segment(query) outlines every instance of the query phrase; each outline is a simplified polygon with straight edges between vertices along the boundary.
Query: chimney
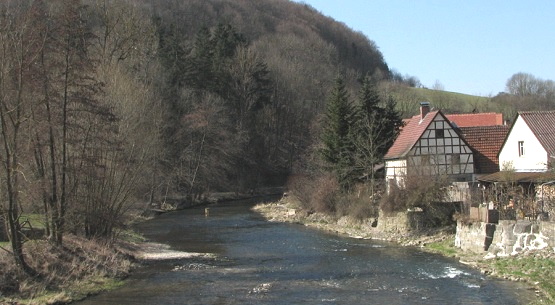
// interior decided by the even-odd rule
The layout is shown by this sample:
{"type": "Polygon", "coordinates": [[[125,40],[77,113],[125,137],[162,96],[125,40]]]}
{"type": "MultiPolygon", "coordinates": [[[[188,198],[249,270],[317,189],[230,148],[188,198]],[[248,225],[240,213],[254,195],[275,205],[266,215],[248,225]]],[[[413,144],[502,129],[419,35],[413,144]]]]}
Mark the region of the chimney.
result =
{"type": "Polygon", "coordinates": [[[421,120],[423,120],[430,110],[430,103],[428,102],[421,102],[420,105],[420,112],[421,120]]]}

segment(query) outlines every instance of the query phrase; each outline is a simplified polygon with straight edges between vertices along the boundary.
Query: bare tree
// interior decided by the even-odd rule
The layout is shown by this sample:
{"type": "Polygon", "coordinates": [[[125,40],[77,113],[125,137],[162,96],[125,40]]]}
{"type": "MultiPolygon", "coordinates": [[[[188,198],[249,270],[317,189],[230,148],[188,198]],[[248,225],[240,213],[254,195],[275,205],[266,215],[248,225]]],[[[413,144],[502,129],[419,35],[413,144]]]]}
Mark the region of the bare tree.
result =
{"type": "Polygon", "coordinates": [[[23,236],[20,223],[21,209],[21,194],[23,190],[23,179],[26,179],[24,166],[26,153],[25,144],[25,130],[31,115],[33,105],[31,97],[28,91],[31,85],[32,75],[37,72],[36,65],[42,45],[43,39],[40,32],[35,32],[34,21],[36,21],[36,6],[26,6],[26,3],[14,3],[10,2],[1,6],[2,14],[0,18],[0,52],[0,131],[2,152],[1,157],[3,168],[1,172],[3,176],[2,183],[3,194],[2,203],[3,216],[6,220],[12,249],[12,253],[16,263],[23,271],[32,276],[36,276],[37,272],[27,264],[23,252],[23,236]]]}

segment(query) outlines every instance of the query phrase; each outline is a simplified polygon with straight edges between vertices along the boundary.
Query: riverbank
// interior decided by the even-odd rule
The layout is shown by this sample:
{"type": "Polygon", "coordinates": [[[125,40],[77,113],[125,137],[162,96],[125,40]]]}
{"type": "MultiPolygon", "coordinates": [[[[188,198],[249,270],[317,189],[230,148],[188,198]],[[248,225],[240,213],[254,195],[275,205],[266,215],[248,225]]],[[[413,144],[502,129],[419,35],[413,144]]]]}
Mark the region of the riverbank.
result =
{"type": "Polygon", "coordinates": [[[450,227],[425,231],[401,233],[388,233],[380,232],[376,227],[372,225],[375,220],[362,221],[346,217],[339,218],[317,213],[307,213],[299,208],[285,198],[277,202],[261,204],[257,205],[252,209],[270,221],[295,223],[354,238],[383,240],[396,243],[401,245],[418,247],[425,251],[436,253],[446,256],[456,258],[460,262],[479,270],[485,275],[524,283],[537,293],[538,300],[532,304],[555,304],[555,254],[551,251],[535,251],[516,257],[494,258],[487,258],[485,253],[481,254],[465,252],[454,246],[455,227],[450,227]]]}
{"type": "Polygon", "coordinates": [[[184,252],[172,250],[168,245],[142,241],[116,241],[108,244],[100,241],[89,240],[75,236],[69,235],[65,238],[63,249],[59,249],[44,241],[36,241],[28,242],[25,246],[25,253],[30,265],[41,274],[41,278],[30,278],[17,269],[12,258],[6,251],[0,252],[0,304],[67,304],[104,291],[115,289],[123,285],[127,277],[134,269],[142,264],[153,261],[179,259],[197,257],[212,257],[209,254],[184,252]]]}
{"type": "Polygon", "coordinates": [[[108,243],[67,234],[64,239],[64,247],[55,247],[46,240],[31,240],[26,242],[24,246],[24,252],[27,262],[40,275],[35,278],[30,277],[21,271],[15,264],[7,246],[0,252],[0,304],[62,304],[77,300],[101,291],[117,288],[123,284],[123,280],[133,268],[134,264],[131,253],[126,249],[126,245],[118,242],[108,243]]]}
{"type": "MultiPolygon", "coordinates": [[[[171,250],[169,246],[145,241],[142,237],[131,231],[124,231],[118,234],[118,238],[109,242],[100,240],[89,240],[83,237],[68,234],[64,238],[64,247],[56,248],[44,239],[30,240],[25,243],[24,251],[27,261],[41,276],[37,278],[31,278],[16,267],[9,246],[9,242],[0,243],[0,304],[65,304],[80,300],[103,291],[115,289],[124,284],[126,279],[135,268],[151,261],[179,259],[195,257],[211,257],[211,254],[182,252],[171,250]]],[[[214,193],[193,204],[185,205],[182,200],[173,200],[171,204],[165,204],[158,210],[151,210],[146,213],[139,211],[134,211],[133,222],[142,222],[159,214],[201,205],[208,206],[213,203],[276,195],[282,192],[282,188],[265,188],[245,194],[232,192],[226,193],[214,193]]]]}

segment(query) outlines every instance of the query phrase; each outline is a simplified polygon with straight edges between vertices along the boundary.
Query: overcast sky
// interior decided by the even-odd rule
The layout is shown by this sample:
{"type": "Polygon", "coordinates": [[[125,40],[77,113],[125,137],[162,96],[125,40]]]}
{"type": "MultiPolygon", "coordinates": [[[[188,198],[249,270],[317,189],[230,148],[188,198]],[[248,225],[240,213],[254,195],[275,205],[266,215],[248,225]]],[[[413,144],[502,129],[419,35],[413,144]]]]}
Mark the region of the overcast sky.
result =
{"type": "Polygon", "coordinates": [[[438,81],[449,91],[486,96],[493,95],[505,90],[505,82],[514,74],[520,72],[529,73],[541,79],[555,80],[555,1],[549,0],[534,1],[496,0],[418,0],[305,0],[299,1],[310,5],[325,15],[344,23],[353,30],[362,32],[378,46],[390,68],[405,74],[418,77],[424,86],[431,87],[438,81]]]}

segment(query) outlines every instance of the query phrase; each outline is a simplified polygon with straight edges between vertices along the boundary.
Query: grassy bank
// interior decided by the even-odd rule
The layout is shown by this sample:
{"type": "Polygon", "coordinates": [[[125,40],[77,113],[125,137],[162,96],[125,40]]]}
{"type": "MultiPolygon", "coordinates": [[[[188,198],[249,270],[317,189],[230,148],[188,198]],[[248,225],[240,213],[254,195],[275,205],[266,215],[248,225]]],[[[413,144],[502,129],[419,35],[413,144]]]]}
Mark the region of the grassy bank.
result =
{"type": "Polygon", "coordinates": [[[28,264],[41,275],[35,278],[29,277],[16,267],[7,247],[0,251],[0,304],[60,304],[80,299],[99,292],[121,286],[125,278],[133,267],[133,263],[128,244],[119,242],[111,243],[96,240],[88,240],[79,236],[67,235],[62,248],[56,247],[44,240],[36,240],[25,242],[24,251],[28,264]]]}
{"type": "Polygon", "coordinates": [[[483,254],[477,254],[469,252],[465,252],[454,246],[454,237],[441,242],[434,242],[426,245],[425,250],[444,255],[458,258],[461,262],[477,268],[483,273],[495,277],[515,281],[527,282],[537,292],[539,299],[535,304],[555,304],[555,254],[551,251],[536,251],[513,257],[501,257],[485,259],[483,254]]]}
{"type": "Polygon", "coordinates": [[[420,247],[424,250],[440,254],[445,256],[458,258],[460,262],[475,268],[487,275],[509,280],[526,282],[531,288],[536,290],[539,299],[533,304],[555,304],[555,253],[551,252],[538,252],[516,257],[485,259],[485,254],[480,254],[465,252],[454,246],[454,234],[453,229],[430,231],[419,234],[412,233],[402,234],[395,234],[380,232],[366,223],[352,219],[338,218],[320,214],[308,214],[298,209],[295,204],[283,200],[279,202],[257,205],[253,209],[271,221],[296,223],[356,238],[375,239],[391,241],[403,245],[420,247]]]}

